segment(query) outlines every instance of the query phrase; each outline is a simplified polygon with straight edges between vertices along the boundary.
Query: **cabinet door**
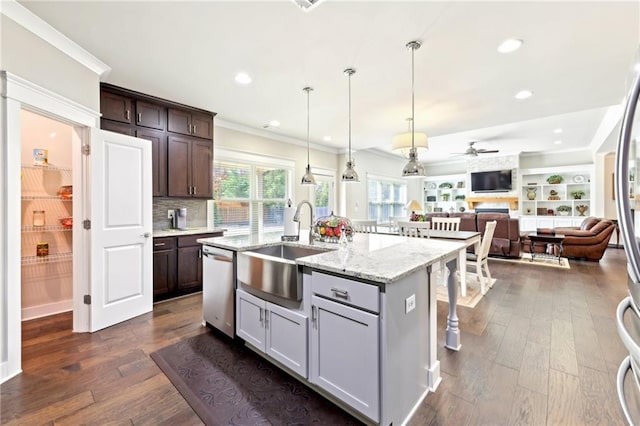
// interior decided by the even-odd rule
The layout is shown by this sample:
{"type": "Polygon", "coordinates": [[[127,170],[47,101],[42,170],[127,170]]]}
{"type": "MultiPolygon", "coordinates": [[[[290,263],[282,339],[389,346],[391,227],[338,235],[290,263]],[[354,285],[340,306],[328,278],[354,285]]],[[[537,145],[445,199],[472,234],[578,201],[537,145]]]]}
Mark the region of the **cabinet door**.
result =
{"type": "Polygon", "coordinates": [[[177,277],[177,287],[178,291],[182,292],[186,290],[194,290],[202,287],[202,268],[201,245],[196,246],[178,248],[177,277]]]}
{"type": "Polygon", "coordinates": [[[141,101],[136,101],[136,124],[139,126],[147,127],[159,130],[165,130],[165,123],[166,111],[164,107],[152,103],[141,101]]]}
{"type": "Polygon", "coordinates": [[[236,292],[236,331],[237,335],[255,347],[264,352],[266,348],[265,339],[264,317],[266,302],[242,290],[238,289],[236,292]]]}
{"type": "Polygon", "coordinates": [[[130,98],[108,92],[102,91],[100,95],[100,109],[102,114],[102,118],[129,124],[132,124],[132,101],[130,98]]]}
{"type": "Polygon", "coordinates": [[[168,111],[168,131],[182,134],[187,135],[191,135],[191,113],[186,111],[177,109],[169,108],[168,111]]]}
{"type": "Polygon", "coordinates": [[[212,188],[212,181],[213,149],[211,142],[202,140],[191,140],[191,156],[192,160],[191,175],[192,197],[211,199],[213,197],[212,188]]]}
{"type": "Polygon", "coordinates": [[[190,181],[191,143],[189,138],[177,136],[169,136],[167,144],[167,196],[187,197],[191,197],[190,188],[190,181]]]}
{"type": "Polygon", "coordinates": [[[152,174],[153,196],[166,196],[167,192],[167,164],[166,160],[167,156],[167,149],[166,134],[163,132],[143,129],[139,129],[135,132],[137,137],[150,140],[152,144],[152,174]]]}
{"type": "Polygon", "coordinates": [[[130,136],[135,136],[135,128],[129,125],[117,122],[109,121],[110,120],[101,119],[101,129],[110,131],[130,136]]]}
{"type": "Polygon", "coordinates": [[[192,123],[191,134],[194,136],[211,140],[213,137],[213,118],[211,115],[195,113],[191,113],[191,125],[192,123]]]}
{"type": "Polygon", "coordinates": [[[307,317],[274,304],[267,302],[265,315],[266,321],[266,353],[303,377],[307,378],[307,352],[308,348],[307,335],[307,317]]]}
{"type": "Polygon", "coordinates": [[[175,291],[176,277],[176,250],[163,250],[161,251],[154,251],[153,256],[153,289],[154,301],[161,299],[169,295],[175,291]]]}
{"type": "Polygon", "coordinates": [[[338,398],[376,422],[379,420],[380,383],[379,338],[379,316],[318,297],[314,295],[312,299],[312,317],[310,337],[310,363],[309,380],[338,398]]]}

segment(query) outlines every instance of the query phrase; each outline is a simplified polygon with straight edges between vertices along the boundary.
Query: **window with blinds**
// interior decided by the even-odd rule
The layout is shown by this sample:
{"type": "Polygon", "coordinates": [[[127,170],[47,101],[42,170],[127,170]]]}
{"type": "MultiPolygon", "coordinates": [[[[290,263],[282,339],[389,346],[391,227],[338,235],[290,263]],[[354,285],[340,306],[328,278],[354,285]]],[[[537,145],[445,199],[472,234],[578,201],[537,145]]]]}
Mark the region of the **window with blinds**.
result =
{"type": "Polygon", "coordinates": [[[401,181],[396,181],[391,179],[367,177],[368,201],[368,219],[374,219],[381,223],[388,222],[391,216],[403,216],[404,210],[407,200],[407,184],[401,181]]]}
{"type": "Polygon", "coordinates": [[[243,234],[248,234],[252,232],[261,232],[278,231],[283,230],[284,208],[289,197],[290,177],[292,172],[291,168],[279,166],[271,167],[244,161],[215,161],[214,166],[214,223],[216,227],[227,228],[226,235],[243,234]]]}

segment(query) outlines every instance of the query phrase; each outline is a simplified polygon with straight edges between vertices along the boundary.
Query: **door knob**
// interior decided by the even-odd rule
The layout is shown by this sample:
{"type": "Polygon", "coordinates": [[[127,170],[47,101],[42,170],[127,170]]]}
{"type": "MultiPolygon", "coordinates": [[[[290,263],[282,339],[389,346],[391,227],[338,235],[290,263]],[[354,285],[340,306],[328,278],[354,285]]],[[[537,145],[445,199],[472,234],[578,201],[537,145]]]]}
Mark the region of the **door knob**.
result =
{"type": "Polygon", "coordinates": [[[144,232],[146,233],[142,234],[143,237],[148,238],[152,235],[151,234],[150,232],[144,232]]]}

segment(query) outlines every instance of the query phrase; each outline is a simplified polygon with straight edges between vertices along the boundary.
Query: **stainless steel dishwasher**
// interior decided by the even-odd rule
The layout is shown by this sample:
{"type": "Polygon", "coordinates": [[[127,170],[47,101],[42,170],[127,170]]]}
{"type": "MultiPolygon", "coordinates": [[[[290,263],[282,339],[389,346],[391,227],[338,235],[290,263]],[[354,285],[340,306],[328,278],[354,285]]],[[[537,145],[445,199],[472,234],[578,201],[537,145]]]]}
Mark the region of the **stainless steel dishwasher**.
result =
{"type": "Polygon", "coordinates": [[[235,257],[235,252],[204,245],[202,252],[204,256],[203,261],[203,316],[206,324],[219,330],[233,338],[235,335],[235,257]]]}

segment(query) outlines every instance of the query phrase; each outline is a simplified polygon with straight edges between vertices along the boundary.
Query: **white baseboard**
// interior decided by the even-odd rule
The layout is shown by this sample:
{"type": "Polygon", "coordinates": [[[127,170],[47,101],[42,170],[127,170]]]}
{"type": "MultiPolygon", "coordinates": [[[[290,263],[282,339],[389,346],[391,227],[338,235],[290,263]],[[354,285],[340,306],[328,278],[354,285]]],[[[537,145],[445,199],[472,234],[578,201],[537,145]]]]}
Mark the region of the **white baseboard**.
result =
{"type": "Polygon", "coordinates": [[[30,307],[24,308],[22,310],[22,321],[34,319],[47,316],[70,311],[73,310],[73,300],[69,299],[58,302],[30,307]]]}
{"type": "Polygon", "coordinates": [[[0,364],[0,384],[4,383],[5,382],[15,376],[23,372],[21,371],[23,370],[18,370],[13,372],[9,372],[8,362],[3,362],[1,363],[0,364]]]}

